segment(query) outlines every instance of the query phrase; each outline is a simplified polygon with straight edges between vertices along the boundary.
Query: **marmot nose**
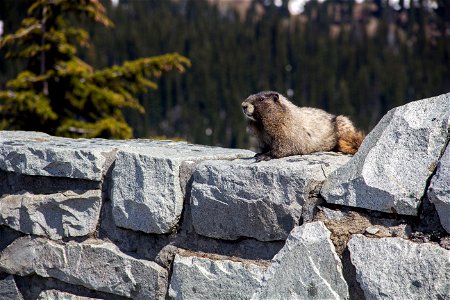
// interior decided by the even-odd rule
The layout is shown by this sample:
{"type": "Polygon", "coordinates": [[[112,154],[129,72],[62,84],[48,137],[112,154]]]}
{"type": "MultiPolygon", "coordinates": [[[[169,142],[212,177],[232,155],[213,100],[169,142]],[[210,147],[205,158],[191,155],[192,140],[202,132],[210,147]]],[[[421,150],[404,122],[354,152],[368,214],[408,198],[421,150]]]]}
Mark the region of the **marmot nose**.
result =
{"type": "Polygon", "coordinates": [[[244,102],[243,101],[242,106],[243,110],[246,110],[248,106],[248,103],[244,102]]]}

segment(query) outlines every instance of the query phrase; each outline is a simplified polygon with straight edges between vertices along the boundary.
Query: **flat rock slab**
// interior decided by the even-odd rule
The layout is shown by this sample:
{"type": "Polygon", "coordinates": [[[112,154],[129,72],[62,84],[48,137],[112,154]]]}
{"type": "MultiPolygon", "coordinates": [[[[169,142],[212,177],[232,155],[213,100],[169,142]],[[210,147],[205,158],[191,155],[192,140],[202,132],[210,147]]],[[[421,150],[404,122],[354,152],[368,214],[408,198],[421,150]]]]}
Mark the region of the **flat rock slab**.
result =
{"type": "Polygon", "coordinates": [[[399,238],[386,238],[376,239],[368,238],[362,235],[354,235],[348,244],[352,264],[355,266],[357,279],[367,299],[446,299],[450,299],[450,251],[433,244],[418,244],[399,238]]]}
{"type": "Polygon", "coordinates": [[[380,211],[409,215],[417,215],[419,205],[426,188],[427,180],[435,168],[441,152],[446,145],[450,114],[450,93],[443,95],[410,103],[390,110],[365,139],[359,150],[348,164],[339,169],[326,180],[321,192],[326,202],[380,211]]]}
{"type": "Polygon", "coordinates": [[[297,225],[304,211],[304,207],[318,189],[328,174],[345,164],[351,157],[334,153],[317,153],[312,155],[296,156],[256,163],[254,159],[243,159],[231,161],[205,161],[198,165],[194,175],[191,193],[191,209],[193,226],[197,233],[205,236],[222,239],[233,240],[243,237],[251,237],[263,241],[284,240],[292,229],[297,225]]]}
{"type": "Polygon", "coordinates": [[[56,137],[37,132],[13,131],[0,131],[0,169],[6,171],[13,172],[25,175],[36,175],[58,177],[62,177],[100,181],[109,167],[113,159],[115,146],[118,142],[100,139],[75,139],[56,137]]]}
{"type": "Polygon", "coordinates": [[[10,275],[11,276],[9,276],[2,280],[0,280],[0,300],[23,300],[23,298],[18,289],[15,282],[14,277],[10,275]]]}
{"type": "Polygon", "coordinates": [[[71,294],[66,292],[62,292],[57,290],[45,290],[40,293],[37,299],[38,300],[101,300],[98,298],[93,298],[80,296],[71,294]]]}
{"type": "Polygon", "coordinates": [[[436,172],[431,181],[431,183],[427,194],[430,201],[434,204],[439,216],[441,224],[446,231],[450,234],[450,146],[447,146],[445,151],[439,161],[436,172]]]}
{"type": "Polygon", "coordinates": [[[71,284],[83,286],[90,289],[137,299],[164,299],[168,283],[168,274],[166,270],[155,263],[150,261],[136,259],[121,253],[114,244],[98,240],[88,240],[81,243],[70,242],[62,243],[42,238],[23,237],[17,240],[7,247],[0,255],[0,272],[23,276],[36,274],[42,277],[51,277],[71,284]]]}
{"type": "Polygon", "coordinates": [[[218,260],[194,256],[185,257],[177,254],[173,264],[173,271],[169,291],[169,297],[173,299],[227,299],[231,300],[238,299],[249,299],[258,286],[260,285],[263,274],[267,267],[247,262],[240,262],[228,260],[218,260]]]}
{"type": "Polygon", "coordinates": [[[252,299],[349,299],[348,287],[342,272],[342,264],[337,254],[330,238],[331,233],[327,229],[322,222],[312,222],[293,229],[288,238],[285,245],[277,255],[273,258],[272,264],[268,269],[264,275],[261,288],[252,296],[252,299]]]}
{"type": "Polygon", "coordinates": [[[24,233],[37,235],[47,237],[51,239],[60,239],[70,237],[86,236],[95,232],[99,218],[101,206],[101,190],[92,190],[90,191],[78,193],[73,191],[46,195],[34,195],[27,192],[22,194],[10,195],[0,198],[0,225],[5,225],[24,233]]]}
{"type": "Polygon", "coordinates": [[[252,151],[201,146],[178,142],[167,142],[158,144],[154,143],[146,145],[145,147],[133,145],[127,148],[123,148],[117,152],[117,158],[112,172],[111,197],[113,208],[113,217],[117,226],[139,231],[162,234],[171,232],[179,220],[183,206],[184,196],[181,188],[187,184],[180,178],[180,166],[187,161],[199,161],[209,159],[234,159],[240,157],[250,157],[254,155],[252,151]]]}

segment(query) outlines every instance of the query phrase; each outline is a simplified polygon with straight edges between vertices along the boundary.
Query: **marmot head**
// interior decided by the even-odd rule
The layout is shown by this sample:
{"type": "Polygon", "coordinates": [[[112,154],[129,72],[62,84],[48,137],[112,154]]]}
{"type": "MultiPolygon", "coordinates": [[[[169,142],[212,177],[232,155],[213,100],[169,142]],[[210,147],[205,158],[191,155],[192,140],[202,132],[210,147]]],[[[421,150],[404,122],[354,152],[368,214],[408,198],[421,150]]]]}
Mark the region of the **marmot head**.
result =
{"type": "Polygon", "coordinates": [[[284,99],[282,95],[276,92],[272,91],[266,91],[251,95],[247,99],[242,102],[242,108],[245,116],[250,120],[256,122],[260,121],[267,115],[271,115],[279,110],[283,107],[282,103],[284,99]]]}

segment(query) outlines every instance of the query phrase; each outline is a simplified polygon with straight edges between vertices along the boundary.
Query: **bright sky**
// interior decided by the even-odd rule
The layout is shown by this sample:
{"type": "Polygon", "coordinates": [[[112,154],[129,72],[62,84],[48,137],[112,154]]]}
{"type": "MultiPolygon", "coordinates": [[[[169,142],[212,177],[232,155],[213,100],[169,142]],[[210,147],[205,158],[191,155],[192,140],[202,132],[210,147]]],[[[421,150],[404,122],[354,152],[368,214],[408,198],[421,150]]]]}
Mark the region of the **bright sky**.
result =
{"type": "Polygon", "coordinates": [[[289,10],[291,13],[292,14],[298,14],[302,12],[303,12],[305,3],[309,0],[291,0],[289,3],[289,10]]]}
{"type": "MultiPolygon", "coordinates": [[[[290,0],[289,5],[289,9],[292,14],[298,14],[302,12],[303,12],[305,3],[309,1],[310,0],[290,0]]],[[[399,5],[399,0],[389,0],[389,2],[394,8],[399,5]]],[[[408,8],[411,0],[405,0],[404,3],[405,3],[405,7],[408,8]]],[[[280,6],[281,4],[282,0],[275,0],[275,4],[279,3],[280,6]]],[[[360,3],[364,1],[365,0],[355,0],[355,2],[360,3]]],[[[320,2],[324,2],[324,0],[317,0],[320,2]]]]}
{"type": "MultiPolygon", "coordinates": [[[[298,14],[302,12],[303,12],[305,3],[311,0],[290,0],[289,5],[289,9],[292,14],[298,14]]],[[[399,5],[399,0],[389,0],[390,4],[395,7],[399,5]]],[[[405,7],[408,8],[410,3],[413,0],[405,0],[404,3],[405,3],[405,7]]],[[[111,0],[112,4],[116,7],[120,0],[111,0]]],[[[279,6],[283,5],[282,4],[282,0],[275,0],[275,4],[279,6]]],[[[360,3],[364,1],[365,0],[354,0],[358,3],[360,3]]],[[[326,0],[317,0],[320,2],[324,2],[326,0]]],[[[436,4],[435,2],[431,2],[431,5],[436,4]]],[[[0,24],[0,35],[1,33],[1,25],[3,24],[0,24]]],[[[229,0],[232,1],[234,0],[229,0]]]]}
{"type": "MultiPolygon", "coordinates": [[[[292,14],[299,14],[299,13],[303,12],[305,3],[309,1],[310,0],[290,0],[289,5],[289,9],[292,14]]],[[[363,2],[363,0],[356,0],[357,3],[359,3],[363,2]]],[[[324,0],[317,0],[320,2],[324,2],[324,0]]],[[[394,0],[397,2],[400,0],[394,0]]],[[[281,2],[281,1],[282,0],[278,1],[281,2]]]]}

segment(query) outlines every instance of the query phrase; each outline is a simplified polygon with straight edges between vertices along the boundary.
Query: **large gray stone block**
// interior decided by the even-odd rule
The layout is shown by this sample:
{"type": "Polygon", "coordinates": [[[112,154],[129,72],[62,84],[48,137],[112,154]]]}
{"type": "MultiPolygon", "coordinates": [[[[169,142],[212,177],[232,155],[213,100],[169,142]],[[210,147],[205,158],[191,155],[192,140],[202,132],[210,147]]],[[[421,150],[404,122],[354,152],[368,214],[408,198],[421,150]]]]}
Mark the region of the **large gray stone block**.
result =
{"type": "Polygon", "coordinates": [[[233,240],[243,237],[251,237],[263,241],[284,240],[292,229],[296,226],[310,201],[315,201],[320,185],[329,173],[346,163],[351,157],[334,153],[317,153],[310,155],[289,157],[256,163],[254,159],[243,159],[231,161],[206,161],[198,165],[194,175],[191,193],[191,209],[193,226],[197,233],[205,236],[222,239],[233,240]]]}
{"type": "Polygon", "coordinates": [[[231,159],[251,156],[255,153],[250,151],[201,146],[178,142],[167,142],[158,144],[154,143],[144,147],[134,146],[127,149],[123,148],[117,154],[117,158],[112,173],[111,196],[113,207],[113,216],[117,226],[149,233],[169,233],[176,225],[181,215],[184,196],[181,187],[187,183],[180,180],[180,167],[184,161],[198,161],[208,159],[231,159]]]}
{"type": "Polygon", "coordinates": [[[169,291],[169,297],[173,299],[227,299],[231,300],[238,299],[249,299],[258,286],[260,285],[263,274],[267,267],[263,265],[254,264],[249,261],[243,262],[234,261],[223,259],[219,260],[196,256],[184,256],[176,255],[173,265],[173,271],[169,291]]]}
{"type": "Polygon", "coordinates": [[[450,251],[433,244],[418,244],[399,238],[389,238],[373,239],[360,235],[354,235],[348,245],[352,264],[355,266],[357,279],[367,300],[376,299],[450,299],[450,251]]]}
{"type": "Polygon", "coordinates": [[[338,170],[325,181],[321,193],[327,202],[344,205],[380,211],[409,215],[417,215],[419,205],[426,188],[427,180],[433,171],[447,140],[450,112],[450,93],[439,96],[414,102],[393,109],[388,112],[366,138],[358,151],[350,162],[338,170]]]}
{"type": "Polygon", "coordinates": [[[322,222],[312,222],[293,229],[288,238],[285,245],[277,255],[273,258],[272,264],[268,269],[264,275],[262,285],[258,291],[252,297],[252,299],[349,299],[348,287],[342,272],[342,264],[337,254],[330,238],[331,233],[327,229],[322,222]]]}
{"type": "Polygon", "coordinates": [[[25,175],[37,175],[57,177],[64,177],[100,181],[114,159],[115,146],[117,142],[99,139],[75,139],[55,137],[43,133],[35,132],[13,131],[0,131],[0,169],[6,171],[13,172],[25,175]]]}
{"type": "Polygon", "coordinates": [[[23,298],[18,289],[15,282],[14,277],[10,275],[11,276],[9,276],[2,280],[0,280],[0,300],[23,300],[23,298]]]}
{"type": "Polygon", "coordinates": [[[155,263],[150,261],[136,259],[121,253],[114,244],[98,240],[88,240],[81,243],[70,242],[62,243],[42,238],[23,237],[17,240],[7,247],[0,255],[0,271],[21,276],[36,274],[42,277],[51,277],[71,284],[83,286],[90,289],[137,299],[164,299],[168,283],[168,275],[166,270],[155,263]]]}
{"type": "Polygon", "coordinates": [[[34,195],[26,192],[22,194],[8,195],[0,199],[0,225],[5,225],[24,233],[44,236],[53,239],[60,239],[70,237],[86,236],[95,232],[99,218],[101,206],[101,190],[92,190],[83,193],[79,193],[72,191],[61,193],[45,195],[34,195]]]}
{"type": "Polygon", "coordinates": [[[431,181],[430,186],[428,190],[428,197],[430,201],[434,204],[437,211],[439,215],[440,221],[444,229],[450,234],[450,146],[447,146],[445,151],[438,164],[436,172],[431,181]]]}

